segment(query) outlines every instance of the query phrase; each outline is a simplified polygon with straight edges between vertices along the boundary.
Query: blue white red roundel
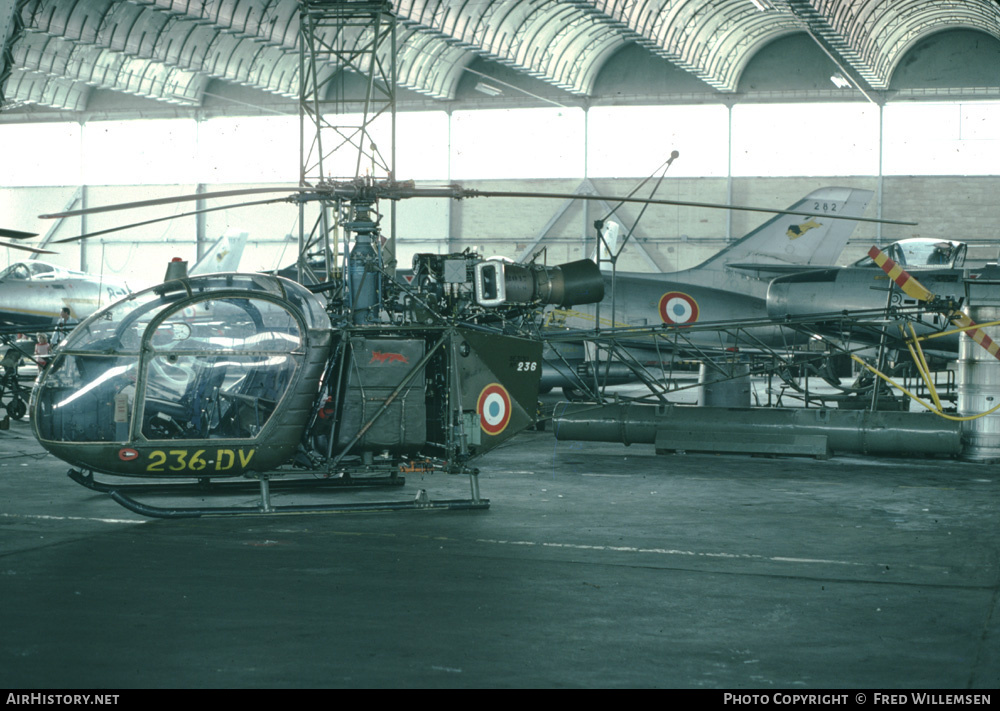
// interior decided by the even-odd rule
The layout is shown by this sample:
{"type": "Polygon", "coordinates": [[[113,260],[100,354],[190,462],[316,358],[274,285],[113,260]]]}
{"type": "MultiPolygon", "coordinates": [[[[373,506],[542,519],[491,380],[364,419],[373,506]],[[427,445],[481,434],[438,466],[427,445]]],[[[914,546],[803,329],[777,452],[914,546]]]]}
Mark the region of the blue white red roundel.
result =
{"type": "Polygon", "coordinates": [[[659,304],[659,311],[662,322],[673,325],[681,325],[693,323],[698,320],[699,310],[697,303],[691,296],[681,292],[668,292],[661,297],[659,304]]]}
{"type": "Polygon", "coordinates": [[[480,416],[481,429],[490,435],[498,435],[503,432],[510,420],[512,408],[510,396],[504,387],[498,383],[489,384],[481,391],[477,404],[477,411],[480,416]]]}

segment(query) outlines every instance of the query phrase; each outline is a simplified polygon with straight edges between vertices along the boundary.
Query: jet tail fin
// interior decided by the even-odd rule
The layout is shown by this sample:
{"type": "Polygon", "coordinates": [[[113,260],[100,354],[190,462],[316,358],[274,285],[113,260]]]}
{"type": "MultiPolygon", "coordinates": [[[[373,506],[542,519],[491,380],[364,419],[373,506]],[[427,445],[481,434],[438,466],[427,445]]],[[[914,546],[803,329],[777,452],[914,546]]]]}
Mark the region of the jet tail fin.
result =
{"type": "Polygon", "coordinates": [[[188,270],[189,275],[198,275],[212,273],[237,271],[248,237],[248,232],[227,231],[209,250],[197,263],[188,270]]]}
{"type": "Polygon", "coordinates": [[[814,213],[807,217],[796,215],[777,215],[702,264],[702,268],[719,268],[736,263],[744,265],[769,265],[828,266],[836,263],[857,223],[842,219],[824,219],[828,216],[862,216],[873,195],[873,191],[849,188],[828,187],[816,190],[789,207],[788,211],[814,213]]]}

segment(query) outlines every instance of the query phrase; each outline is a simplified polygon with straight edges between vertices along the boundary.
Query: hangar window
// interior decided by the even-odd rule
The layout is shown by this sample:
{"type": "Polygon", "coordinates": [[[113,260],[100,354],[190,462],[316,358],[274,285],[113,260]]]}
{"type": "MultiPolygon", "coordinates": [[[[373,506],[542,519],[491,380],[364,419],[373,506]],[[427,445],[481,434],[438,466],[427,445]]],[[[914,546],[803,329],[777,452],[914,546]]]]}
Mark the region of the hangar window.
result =
{"type": "Polygon", "coordinates": [[[81,134],[79,123],[57,123],[11,124],[2,126],[3,168],[0,172],[0,186],[51,186],[55,177],[64,183],[73,184],[80,182],[81,158],[80,154],[81,134]]]}
{"type": "MultiPolygon", "coordinates": [[[[449,117],[444,111],[427,111],[423,112],[398,112],[396,119],[395,152],[397,177],[406,180],[446,180],[449,176],[448,155],[449,135],[449,117]]],[[[324,169],[328,175],[346,178],[359,174],[372,174],[371,166],[364,163],[357,165],[357,146],[360,141],[358,131],[363,119],[362,114],[345,114],[325,117],[328,124],[346,130],[328,131],[323,136],[325,156],[324,169]],[[339,143],[330,145],[333,136],[340,134],[339,143]]],[[[387,113],[368,123],[369,141],[375,144],[378,152],[387,163],[391,160],[391,120],[387,113]]],[[[288,132],[288,136],[294,141],[294,150],[288,151],[297,169],[299,157],[298,150],[298,137],[299,127],[297,122],[288,132]]]]}
{"type": "Polygon", "coordinates": [[[1000,102],[974,102],[941,104],[925,103],[888,104],[884,111],[884,155],[883,172],[888,175],[996,175],[1000,159],[1000,102]]]}
{"type": "Polygon", "coordinates": [[[742,104],[734,106],[732,112],[732,176],[737,177],[762,176],[811,176],[878,175],[878,107],[864,103],[816,104],[798,103],[794,104],[742,104]]]}
{"type": "Polygon", "coordinates": [[[457,111],[452,115],[451,150],[452,179],[504,178],[578,178],[583,175],[584,113],[582,109],[569,108],[457,111]]]}
{"type": "Polygon", "coordinates": [[[588,176],[593,177],[647,177],[669,158],[671,151],[677,150],[681,155],[668,171],[669,177],[725,177],[728,169],[728,112],[725,106],[623,106],[619,107],[592,107],[588,115],[588,176]]]}
{"type": "Polygon", "coordinates": [[[196,123],[192,118],[136,121],[91,121],[83,125],[83,183],[92,185],[153,184],[166,184],[190,182],[194,181],[196,123]]]}
{"type": "Polygon", "coordinates": [[[214,183],[231,183],[265,181],[297,182],[299,178],[299,128],[297,116],[270,116],[266,117],[223,117],[206,120],[199,125],[198,148],[200,156],[198,181],[214,183]]]}
{"type": "Polygon", "coordinates": [[[449,119],[447,113],[440,111],[428,111],[426,112],[401,112],[397,114],[396,143],[396,161],[398,178],[409,180],[445,180],[449,178],[448,154],[447,148],[449,141],[449,119]]]}

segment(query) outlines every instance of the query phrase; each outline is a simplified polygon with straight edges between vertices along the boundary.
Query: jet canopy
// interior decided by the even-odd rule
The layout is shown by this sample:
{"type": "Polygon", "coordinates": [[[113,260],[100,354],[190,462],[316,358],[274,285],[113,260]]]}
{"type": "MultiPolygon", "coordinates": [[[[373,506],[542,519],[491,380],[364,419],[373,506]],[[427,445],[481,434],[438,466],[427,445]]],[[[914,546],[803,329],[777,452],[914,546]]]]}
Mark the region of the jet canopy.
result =
{"type": "MultiPolygon", "coordinates": [[[[961,242],[926,238],[911,238],[895,242],[887,247],[884,251],[895,263],[908,269],[931,268],[944,268],[959,269],[964,266],[967,248],[966,244],[961,242]]],[[[877,266],[871,257],[866,256],[852,265],[858,267],[877,266]]]]}
{"type": "Polygon", "coordinates": [[[84,276],[83,273],[70,271],[45,262],[34,260],[32,261],[15,263],[0,272],[0,281],[11,279],[18,280],[50,279],[67,278],[74,276],[84,276]]]}

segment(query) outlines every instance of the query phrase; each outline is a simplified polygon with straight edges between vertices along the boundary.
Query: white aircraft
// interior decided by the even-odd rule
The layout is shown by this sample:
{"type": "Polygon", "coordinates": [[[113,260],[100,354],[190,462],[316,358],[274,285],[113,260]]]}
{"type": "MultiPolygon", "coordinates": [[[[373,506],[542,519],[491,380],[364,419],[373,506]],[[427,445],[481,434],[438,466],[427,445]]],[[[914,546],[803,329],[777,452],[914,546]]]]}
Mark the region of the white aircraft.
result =
{"type": "MultiPolygon", "coordinates": [[[[12,264],[0,273],[0,330],[12,333],[46,329],[55,325],[64,308],[68,308],[71,321],[78,322],[103,307],[129,294],[131,290],[123,280],[71,270],[39,260],[31,260],[12,264]]],[[[226,233],[212,247],[188,272],[192,275],[231,271],[236,271],[249,233],[226,233]]]]}
{"type": "Polygon", "coordinates": [[[68,308],[73,319],[80,320],[102,307],[128,295],[129,289],[123,281],[72,270],[37,260],[13,263],[0,273],[0,323],[7,331],[16,330],[24,331],[50,327],[57,321],[63,308],[68,308]]]}

